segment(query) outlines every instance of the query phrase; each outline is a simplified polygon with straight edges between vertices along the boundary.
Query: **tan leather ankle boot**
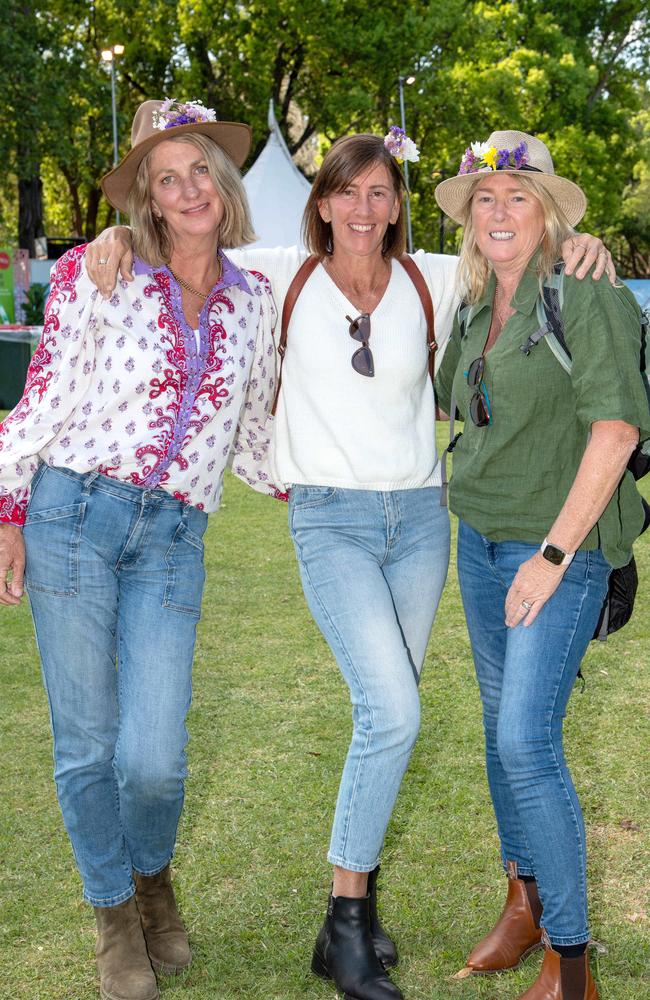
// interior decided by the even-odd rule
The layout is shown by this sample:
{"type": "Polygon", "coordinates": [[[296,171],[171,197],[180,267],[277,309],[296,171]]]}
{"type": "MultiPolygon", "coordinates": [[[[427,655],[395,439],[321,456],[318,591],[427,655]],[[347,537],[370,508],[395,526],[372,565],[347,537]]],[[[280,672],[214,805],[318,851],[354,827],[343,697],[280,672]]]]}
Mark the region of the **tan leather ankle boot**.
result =
{"type": "Polygon", "coordinates": [[[179,915],[171,882],[170,865],[153,876],[145,876],[135,872],[136,898],[150,960],[154,968],[167,974],[174,974],[188,967],[191,962],[191,954],[187,934],[179,915]]]}
{"type": "Polygon", "coordinates": [[[473,949],[466,962],[466,968],[456,974],[456,978],[462,978],[474,974],[488,974],[516,969],[529,954],[542,947],[542,930],[536,926],[531,909],[525,883],[518,876],[516,862],[508,862],[508,889],[507,898],[502,912],[495,926],[473,949]]]}
{"type": "Polygon", "coordinates": [[[98,932],[96,959],[100,982],[100,995],[103,1000],[158,1000],[159,994],[154,973],[148,956],[139,914],[134,896],[118,906],[94,908],[98,932]]]}
{"type": "Polygon", "coordinates": [[[568,992],[563,988],[562,973],[562,960],[560,954],[554,951],[547,939],[546,948],[540,973],[535,983],[517,1000],[599,1000],[597,988],[592,976],[589,964],[588,953],[578,959],[570,959],[570,963],[584,962],[584,989],[580,988],[579,993],[574,989],[568,992]]]}

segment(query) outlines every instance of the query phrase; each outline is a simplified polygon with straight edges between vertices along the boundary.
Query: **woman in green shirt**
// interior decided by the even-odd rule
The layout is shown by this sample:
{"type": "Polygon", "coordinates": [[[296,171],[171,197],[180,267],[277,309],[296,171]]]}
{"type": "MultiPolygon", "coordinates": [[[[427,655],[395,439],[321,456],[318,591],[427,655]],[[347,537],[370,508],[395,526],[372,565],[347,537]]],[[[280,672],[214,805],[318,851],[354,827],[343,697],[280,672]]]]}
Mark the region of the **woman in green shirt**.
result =
{"type": "Polygon", "coordinates": [[[440,184],[435,193],[442,210],[465,227],[459,270],[462,296],[470,308],[456,324],[436,382],[439,406],[448,412],[457,404],[466,423],[455,451],[449,506],[459,516],[458,571],[483,706],[488,777],[508,880],[508,898],[500,921],[469,955],[467,972],[494,972],[516,967],[528,953],[546,944],[541,975],[523,996],[528,1000],[598,1000],[586,955],[588,940],[585,837],[581,811],[562,749],[562,720],[579,667],[598,620],[611,568],[625,564],[643,523],[643,505],[626,465],[640,438],[650,437],[650,416],[640,372],[639,310],[627,289],[604,282],[578,282],[565,275],[562,323],[572,362],[570,374],[561,365],[544,337],[532,346],[528,338],[540,328],[535,309],[542,284],[551,277],[562,243],[585,213],[586,199],[578,185],[556,175],[545,144],[521,132],[498,132],[465,151],[459,175],[440,184]]]}

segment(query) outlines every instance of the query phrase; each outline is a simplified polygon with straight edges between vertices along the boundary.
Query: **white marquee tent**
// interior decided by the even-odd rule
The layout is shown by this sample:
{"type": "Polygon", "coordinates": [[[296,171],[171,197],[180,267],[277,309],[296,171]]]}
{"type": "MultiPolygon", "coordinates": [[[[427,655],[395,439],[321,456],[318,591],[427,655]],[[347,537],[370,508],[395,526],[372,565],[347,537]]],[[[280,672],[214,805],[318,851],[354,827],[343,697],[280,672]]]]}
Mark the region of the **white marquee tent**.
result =
{"type": "Polygon", "coordinates": [[[270,133],[266,146],[242,181],[248,195],[254,227],[260,238],[253,246],[265,247],[302,245],[300,235],[301,219],[310,190],[310,185],[294,164],[275,117],[272,99],[269,103],[268,122],[270,133]]]}

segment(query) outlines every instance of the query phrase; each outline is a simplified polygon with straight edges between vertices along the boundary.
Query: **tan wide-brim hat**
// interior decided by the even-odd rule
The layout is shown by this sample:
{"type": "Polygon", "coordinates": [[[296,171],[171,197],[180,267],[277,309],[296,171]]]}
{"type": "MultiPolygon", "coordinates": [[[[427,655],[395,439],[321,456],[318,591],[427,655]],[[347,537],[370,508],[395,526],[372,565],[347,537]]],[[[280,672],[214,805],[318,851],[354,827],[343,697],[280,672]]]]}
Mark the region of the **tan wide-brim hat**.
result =
{"type": "MultiPolygon", "coordinates": [[[[485,145],[494,148],[501,153],[507,151],[512,152],[524,142],[526,149],[526,163],[519,167],[512,166],[496,167],[498,173],[515,174],[530,173],[547,191],[564,214],[571,226],[575,226],[584,216],[587,206],[587,199],[581,188],[573,182],[555,174],[553,162],[547,146],[535,137],[519,131],[501,131],[491,133],[485,145]]],[[[494,172],[490,166],[480,166],[478,161],[467,171],[441,182],[435,189],[435,196],[438,204],[445,214],[460,224],[464,223],[466,206],[476,184],[476,179],[494,172]]]]}
{"type": "Polygon", "coordinates": [[[222,121],[202,121],[186,124],[171,124],[161,129],[153,122],[165,102],[158,100],[147,100],[139,106],[134,116],[131,133],[131,149],[116,167],[104,176],[101,182],[102,189],[109,202],[120,211],[127,212],[127,199],[142,160],[159,142],[186,134],[203,134],[212,139],[232,160],[238,168],[242,167],[250,150],[252,138],[252,130],[248,124],[222,121]]]}

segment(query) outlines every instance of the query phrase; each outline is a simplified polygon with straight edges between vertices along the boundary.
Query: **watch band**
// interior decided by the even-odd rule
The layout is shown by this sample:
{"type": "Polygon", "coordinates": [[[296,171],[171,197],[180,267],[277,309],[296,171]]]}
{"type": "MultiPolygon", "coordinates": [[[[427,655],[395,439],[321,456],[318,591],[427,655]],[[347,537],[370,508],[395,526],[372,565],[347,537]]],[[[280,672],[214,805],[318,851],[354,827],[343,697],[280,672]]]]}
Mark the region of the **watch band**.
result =
{"type": "Polygon", "coordinates": [[[555,565],[562,566],[569,565],[574,558],[575,552],[568,553],[559,547],[549,543],[546,537],[542,543],[540,549],[542,556],[548,561],[555,565]]]}

